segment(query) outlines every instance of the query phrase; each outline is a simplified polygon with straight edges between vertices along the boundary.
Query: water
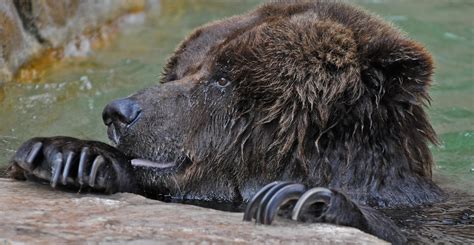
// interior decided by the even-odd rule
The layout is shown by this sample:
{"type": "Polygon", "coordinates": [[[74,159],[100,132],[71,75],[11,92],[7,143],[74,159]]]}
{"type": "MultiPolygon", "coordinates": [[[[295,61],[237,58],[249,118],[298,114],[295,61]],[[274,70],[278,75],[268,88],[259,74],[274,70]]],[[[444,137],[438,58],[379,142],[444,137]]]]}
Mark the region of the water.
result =
{"type": "MultiPolygon", "coordinates": [[[[260,2],[256,0],[240,1],[226,0],[214,0],[174,1],[162,1],[162,7],[145,16],[136,15],[131,17],[128,22],[124,22],[123,32],[108,46],[94,52],[86,58],[69,59],[48,69],[39,81],[18,83],[12,82],[0,87],[0,168],[5,168],[8,161],[21,142],[33,136],[67,135],[87,139],[94,139],[107,142],[106,129],[102,124],[101,115],[102,108],[112,99],[126,96],[140,89],[156,83],[160,75],[161,67],[179,42],[195,27],[213,20],[247,11],[260,2]]],[[[395,1],[381,0],[358,0],[359,4],[393,22],[407,32],[411,37],[424,43],[434,55],[437,67],[434,86],[431,91],[433,101],[429,112],[435,128],[441,139],[441,147],[431,147],[437,164],[435,171],[436,177],[443,185],[474,193],[474,28],[474,2],[470,0],[420,0],[416,1],[404,0],[395,1]]]]}

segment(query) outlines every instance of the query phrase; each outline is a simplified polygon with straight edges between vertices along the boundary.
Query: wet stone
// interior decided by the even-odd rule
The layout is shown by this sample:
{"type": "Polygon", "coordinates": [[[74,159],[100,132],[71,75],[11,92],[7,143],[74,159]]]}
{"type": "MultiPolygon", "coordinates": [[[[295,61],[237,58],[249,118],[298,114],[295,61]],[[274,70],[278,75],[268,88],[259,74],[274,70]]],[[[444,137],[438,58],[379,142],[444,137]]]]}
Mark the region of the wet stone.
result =
{"type": "Polygon", "coordinates": [[[99,36],[105,33],[109,25],[120,17],[130,13],[141,12],[150,8],[148,6],[159,4],[159,0],[116,0],[112,1],[76,0],[23,0],[19,1],[3,0],[0,3],[0,84],[12,80],[19,69],[33,59],[47,56],[49,50],[59,50],[67,46],[83,42],[89,45],[87,40],[82,40],[94,36],[99,36]]]}
{"type": "Polygon", "coordinates": [[[0,178],[0,243],[4,244],[15,243],[41,243],[56,244],[93,242],[106,243],[154,243],[158,242],[167,243],[210,243],[253,244],[257,243],[340,244],[385,244],[381,240],[353,228],[324,224],[299,224],[283,221],[279,221],[271,226],[258,225],[242,221],[243,213],[232,213],[203,208],[189,205],[165,203],[145,198],[137,195],[124,193],[106,196],[102,195],[69,193],[50,189],[49,186],[0,178]]]}
{"type": "Polygon", "coordinates": [[[27,61],[29,57],[37,53],[39,49],[39,45],[35,39],[24,30],[21,20],[12,1],[8,0],[0,1],[0,84],[4,81],[10,80],[13,76],[13,72],[20,67],[23,63],[27,61]]]}
{"type": "Polygon", "coordinates": [[[55,0],[46,0],[44,1],[31,1],[31,8],[23,10],[26,16],[32,16],[26,20],[31,22],[29,31],[35,33],[36,36],[44,42],[53,47],[60,47],[67,43],[80,37],[80,34],[99,28],[107,23],[124,14],[136,10],[143,10],[147,4],[145,0],[137,0],[133,1],[127,0],[101,1],[55,0]]]}

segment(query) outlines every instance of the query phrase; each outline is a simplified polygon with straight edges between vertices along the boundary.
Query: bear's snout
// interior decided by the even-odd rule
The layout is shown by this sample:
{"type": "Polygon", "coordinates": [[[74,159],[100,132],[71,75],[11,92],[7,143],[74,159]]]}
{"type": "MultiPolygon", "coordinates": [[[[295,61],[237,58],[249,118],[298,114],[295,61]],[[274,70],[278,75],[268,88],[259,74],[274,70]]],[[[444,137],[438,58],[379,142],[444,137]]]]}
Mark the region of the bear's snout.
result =
{"type": "Polygon", "coordinates": [[[112,123],[117,126],[117,125],[124,126],[128,127],[132,125],[137,121],[142,110],[139,104],[135,101],[129,98],[115,100],[108,104],[104,109],[102,114],[103,122],[109,127],[112,123]]]}

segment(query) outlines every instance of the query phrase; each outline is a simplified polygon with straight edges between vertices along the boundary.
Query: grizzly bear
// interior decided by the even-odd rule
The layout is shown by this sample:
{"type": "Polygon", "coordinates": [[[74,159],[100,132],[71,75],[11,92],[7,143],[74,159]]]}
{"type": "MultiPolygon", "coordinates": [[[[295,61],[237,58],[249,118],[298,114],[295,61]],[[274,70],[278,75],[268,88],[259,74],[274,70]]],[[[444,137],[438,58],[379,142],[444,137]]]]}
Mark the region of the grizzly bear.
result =
{"type": "Polygon", "coordinates": [[[376,209],[410,207],[437,202],[444,198],[444,194],[432,180],[433,160],[428,145],[438,141],[424,109],[429,100],[428,90],[432,80],[433,67],[431,55],[418,43],[408,38],[383,20],[347,3],[331,1],[282,1],[268,3],[246,14],[211,23],[196,30],[180,44],[166,65],[160,84],[107,104],[103,112],[103,119],[108,128],[108,135],[114,146],[99,142],[66,137],[33,138],[24,143],[13,158],[10,170],[11,176],[48,182],[53,187],[87,189],[108,193],[131,192],[154,198],[164,194],[182,200],[204,200],[234,202],[249,202],[243,219],[269,225],[276,214],[302,221],[331,223],[356,227],[393,243],[406,243],[405,236],[385,214],[376,209]]]}

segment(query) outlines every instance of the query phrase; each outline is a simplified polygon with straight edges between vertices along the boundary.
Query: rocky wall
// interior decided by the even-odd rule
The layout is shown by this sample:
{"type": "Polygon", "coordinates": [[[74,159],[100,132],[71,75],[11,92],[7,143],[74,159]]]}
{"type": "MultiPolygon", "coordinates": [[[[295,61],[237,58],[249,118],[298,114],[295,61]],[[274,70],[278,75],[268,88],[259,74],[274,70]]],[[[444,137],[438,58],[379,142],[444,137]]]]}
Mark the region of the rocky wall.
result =
{"type": "MultiPolygon", "coordinates": [[[[56,50],[64,48],[80,49],[80,40],[85,35],[96,32],[100,32],[101,27],[108,25],[120,16],[128,13],[142,11],[152,4],[158,4],[160,0],[41,0],[1,0],[0,5],[0,83],[12,80],[19,69],[33,58],[37,58],[43,55],[49,50],[56,50]]],[[[74,49],[69,54],[74,55],[74,49]]]]}

